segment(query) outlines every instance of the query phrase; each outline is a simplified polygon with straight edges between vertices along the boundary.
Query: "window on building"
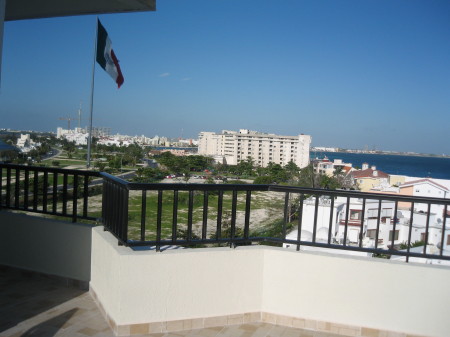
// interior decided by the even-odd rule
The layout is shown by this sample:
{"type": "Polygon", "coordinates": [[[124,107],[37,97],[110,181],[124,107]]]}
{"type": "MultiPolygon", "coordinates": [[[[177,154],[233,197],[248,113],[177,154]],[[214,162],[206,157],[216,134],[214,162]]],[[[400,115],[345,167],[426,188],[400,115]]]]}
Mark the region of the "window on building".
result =
{"type": "Polygon", "coordinates": [[[388,222],[390,223],[391,222],[391,218],[389,217],[381,217],[381,222],[385,224],[388,222]]]}
{"type": "Polygon", "coordinates": [[[447,238],[447,245],[450,245],[450,235],[448,235],[447,238]]]}
{"type": "Polygon", "coordinates": [[[395,235],[394,232],[394,231],[391,230],[389,234],[389,241],[392,241],[394,235],[394,239],[394,240],[398,240],[399,234],[399,230],[395,230],[395,235]]]}
{"type": "Polygon", "coordinates": [[[367,231],[366,236],[372,239],[375,239],[376,237],[376,229],[370,229],[368,230],[367,231]]]}
{"type": "Polygon", "coordinates": [[[362,210],[350,210],[350,215],[349,219],[352,220],[360,220],[361,218],[361,216],[362,210]]]}
{"type": "Polygon", "coordinates": [[[393,209],[391,208],[383,208],[382,211],[382,215],[387,216],[389,216],[393,214],[393,209]]]}
{"type": "Polygon", "coordinates": [[[426,233],[424,232],[422,233],[421,234],[421,241],[425,242],[426,240],[426,233]]]}
{"type": "Polygon", "coordinates": [[[367,213],[368,217],[368,218],[373,219],[378,217],[378,208],[374,208],[372,209],[368,209],[367,213]]]}

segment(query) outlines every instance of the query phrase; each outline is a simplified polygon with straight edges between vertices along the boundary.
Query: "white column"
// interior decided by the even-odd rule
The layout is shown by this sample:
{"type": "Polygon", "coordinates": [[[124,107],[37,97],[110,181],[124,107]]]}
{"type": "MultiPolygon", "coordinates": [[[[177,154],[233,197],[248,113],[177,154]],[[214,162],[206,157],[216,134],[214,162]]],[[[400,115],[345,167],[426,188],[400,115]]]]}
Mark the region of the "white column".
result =
{"type": "Polygon", "coordinates": [[[1,85],[1,74],[2,58],[2,54],[3,36],[3,31],[5,12],[6,0],[0,0],[0,87],[1,85]]]}

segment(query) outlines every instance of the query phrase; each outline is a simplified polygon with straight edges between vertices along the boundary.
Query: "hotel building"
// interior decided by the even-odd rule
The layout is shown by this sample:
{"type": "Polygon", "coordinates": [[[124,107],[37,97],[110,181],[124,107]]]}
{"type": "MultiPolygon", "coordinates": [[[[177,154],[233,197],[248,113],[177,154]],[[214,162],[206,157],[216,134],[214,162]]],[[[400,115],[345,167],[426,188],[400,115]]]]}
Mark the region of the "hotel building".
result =
{"type": "Polygon", "coordinates": [[[311,137],[310,135],[287,136],[275,135],[242,129],[238,131],[232,131],[224,130],[220,133],[208,132],[201,132],[199,135],[199,141],[198,154],[203,155],[214,156],[217,161],[221,161],[228,164],[235,165],[249,157],[253,159],[254,163],[262,167],[266,167],[270,162],[282,165],[283,166],[292,161],[301,168],[305,167],[309,164],[311,137]]]}

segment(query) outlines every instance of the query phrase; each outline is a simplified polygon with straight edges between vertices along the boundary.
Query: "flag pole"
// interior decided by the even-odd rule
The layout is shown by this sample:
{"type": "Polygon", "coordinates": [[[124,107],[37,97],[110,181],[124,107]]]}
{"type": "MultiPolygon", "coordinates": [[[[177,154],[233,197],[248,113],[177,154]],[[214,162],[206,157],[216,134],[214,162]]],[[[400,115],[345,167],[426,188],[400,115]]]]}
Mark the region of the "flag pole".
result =
{"type": "Polygon", "coordinates": [[[87,165],[86,163],[87,168],[90,168],[91,160],[92,135],[93,112],[94,89],[95,75],[95,67],[97,50],[98,28],[98,17],[96,17],[96,23],[94,43],[94,51],[92,67],[91,93],[90,102],[90,112],[89,123],[88,134],[87,165]]]}

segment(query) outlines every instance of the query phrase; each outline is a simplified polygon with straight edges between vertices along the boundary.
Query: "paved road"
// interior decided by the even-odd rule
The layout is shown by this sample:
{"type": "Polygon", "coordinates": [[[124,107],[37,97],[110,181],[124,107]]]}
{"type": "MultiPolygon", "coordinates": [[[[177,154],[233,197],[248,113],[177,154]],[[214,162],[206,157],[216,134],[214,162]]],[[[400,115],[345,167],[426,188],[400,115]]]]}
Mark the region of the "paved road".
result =
{"type": "Polygon", "coordinates": [[[47,160],[55,157],[60,155],[62,151],[58,149],[54,148],[52,148],[52,150],[49,155],[48,153],[42,157],[42,160],[47,160]]]}

